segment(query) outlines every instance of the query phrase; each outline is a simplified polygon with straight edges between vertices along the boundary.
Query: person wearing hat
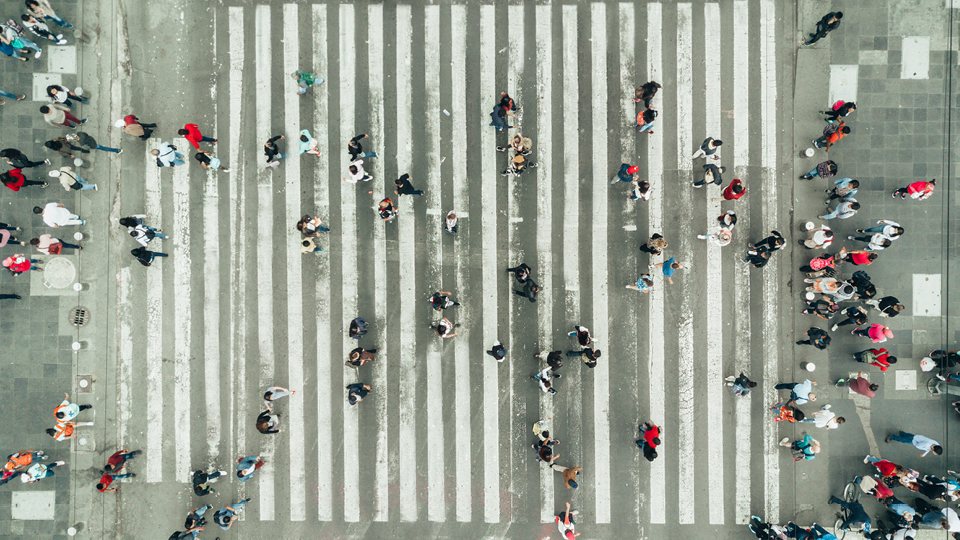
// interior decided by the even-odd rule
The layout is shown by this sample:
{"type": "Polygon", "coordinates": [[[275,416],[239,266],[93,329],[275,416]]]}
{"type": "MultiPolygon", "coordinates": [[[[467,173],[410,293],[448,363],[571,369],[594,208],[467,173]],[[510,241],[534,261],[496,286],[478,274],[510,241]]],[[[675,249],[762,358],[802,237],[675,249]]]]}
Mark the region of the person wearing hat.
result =
{"type": "Polygon", "coordinates": [[[631,165],[623,162],[616,176],[610,182],[611,185],[615,184],[618,180],[624,182],[630,182],[634,180],[636,174],[639,170],[639,166],[631,165]]]}
{"type": "Polygon", "coordinates": [[[48,175],[53,178],[58,178],[65,191],[78,190],[98,190],[97,184],[90,184],[77,173],[68,166],[64,166],[57,170],[57,169],[49,171],[48,175]]]}
{"type": "Polygon", "coordinates": [[[565,483],[567,489],[574,489],[578,488],[578,484],[576,480],[578,472],[583,469],[580,467],[566,467],[553,463],[549,466],[554,470],[562,473],[562,477],[565,483]]]}
{"type": "Polygon", "coordinates": [[[150,124],[140,122],[136,115],[131,114],[124,117],[124,118],[115,122],[115,127],[122,128],[123,132],[126,134],[137,137],[145,141],[149,138],[153,131],[151,128],[156,128],[158,124],[154,123],[150,124]]]}

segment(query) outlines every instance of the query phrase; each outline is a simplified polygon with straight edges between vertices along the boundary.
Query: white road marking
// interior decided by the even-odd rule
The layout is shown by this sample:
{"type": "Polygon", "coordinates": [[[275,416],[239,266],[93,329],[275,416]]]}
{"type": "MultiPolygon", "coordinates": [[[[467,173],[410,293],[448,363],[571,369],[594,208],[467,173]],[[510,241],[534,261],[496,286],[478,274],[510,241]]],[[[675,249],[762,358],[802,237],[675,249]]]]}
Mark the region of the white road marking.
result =
{"type": "MultiPolygon", "coordinates": [[[[132,286],[131,265],[119,269],[117,276],[117,311],[119,326],[119,388],[118,393],[119,415],[119,446],[124,447],[132,446],[128,438],[128,425],[131,420],[133,403],[131,385],[134,381],[133,368],[133,344],[132,333],[133,307],[130,299],[132,286]]],[[[149,152],[152,148],[148,145],[146,149],[149,157],[149,152]]],[[[153,166],[148,157],[147,166],[153,166]]]]}
{"type": "MultiPolygon", "coordinates": [[[[522,77],[525,62],[524,35],[524,7],[520,5],[511,5],[507,7],[508,32],[508,50],[506,72],[507,81],[506,90],[518,104],[523,104],[522,77]]],[[[506,185],[507,195],[507,205],[506,212],[510,224],[507,229],[507,259],[510,265],[515,265],[524,260],[525,252],[517,247],[518,225],[523,220],[519,216],[519,180],[509,175],[506,185]]],[[[515,401],[515,385],[513,381],[519,380],[515,362],[509,362],[504,365],[508,372],[509,383],[504,392],[510,414],[507,419],[507,440],[511,440],[512,434],[517,433],[515,401]]],[[[507,302],[507,338],[509,343],[515,344],[515,322],[518,312],[518,298],[526,302],[526,299],[513,294],[512,285],[507,302]]],[[[526,497],[526,485],[517,482],[511,474],[509,492],[521,499],[526,497]]],[[[506,466],[507,470],[515,470],[517,461],[527,458],[515,449],[508,453],[509,460],[506,466]]],[[[515,515],[512,511],[508,520],[512,521],[515,515]]],[[[494,93],[490,97],[498,97],[500,93],[494,93]]],[[[514,130],[507,129],[508,136],[514,130]]],[[[515,124],[520,122],[514,117],[515,124]]],[[[505,161],[504,166],[509,167],[505,161]]]]}
{"type": "MultiPolygon", "coordinates": [[[[609,339],[608,326],[608,257],[607,234],[609,184],[605,181],[607,164],[594,158],[593,163],[593,177],[589,179],[593,187],[592,250],[593,327],[596,335],[604,340],[609,339]]],[[[597,523],[610,523],[611,516],[610,501],[610,430],[609,407],[609,362],[599,362],[592,374],[594,382],[594,462],[595,468],[593,472],[597,523]]],[[[591,4],[592,68],[592,105],[596,111],[603,111],[593,117],[593,154],[595,158],[606,155],[608,140],[606,116],[607,106],[607,69],[606,4],[595,2],[591,4]]]]}
{"type": "MultiPolygon", "coordinates": [[[[190,240],[190,203],[188,166],[174,167],[173,182],[173,194],[174,216],[171,240],[164,241],[168,246],[161,246],[164,253],[171,253],[169,245],[173,243],[174,283],[175,351],[174,375],[175,379],[174,410],[176,456],[175,477],[178,482],[189,482],[191,451],[190,430],[191,374],[190,365],[191,357],[190,350],[192,342],[190,314],[190,303],[192,298],[190,280],[191,273],[190,240]]],[[[174,145],[188,144],[185,139],[180,139],[174,145]]]]}
{"type": "MultiPolygon", "coordinates": [[[[162,339],[163,311],[163,285],[162,276],[163,258],[157,257],[150,268],[137,268],[146,274],[147,310],[146,333],[147,401],[150,405],[147,409],[147,424],[146,479],[148,483],[162,482],[163,462],[163,421],[164,399],[162,384],[163,364],[163,343],[162,339]]],[[[145,178],[145,204],[144,213],[150,218],[149,223],[156,228],[162,228],[160,168],[147,166],[145,178]]],[[[146,147],[148,165],[155,162],[155,158],[148,152],[160,144],[161,140],[157,138],[150,138],[146,147]]]]}
{"type": "MultiPolygon", "coordinates": [[[[203,325],[204,331],[204,388],[208,462],[214,462],[220,455],[219,445],[221,440],[220,385],[208,381],[220,381],[220,311],[220,246],[218,241],[207,242],[204,252],[204,269],[203,273],[204,289],[203,325]]],[[[204,182],[203,199],[203,230],[208,231],[216,230],[221,227],[218,220],[219,208],[219,183],[214,175],[208,175],[204,182]]],[[[235,137],[239,137],[239,127],[231,124],[230,129],[231,141],[235,137]]],[[[148,162],[148,166],[155,165],[148,162]]]]}

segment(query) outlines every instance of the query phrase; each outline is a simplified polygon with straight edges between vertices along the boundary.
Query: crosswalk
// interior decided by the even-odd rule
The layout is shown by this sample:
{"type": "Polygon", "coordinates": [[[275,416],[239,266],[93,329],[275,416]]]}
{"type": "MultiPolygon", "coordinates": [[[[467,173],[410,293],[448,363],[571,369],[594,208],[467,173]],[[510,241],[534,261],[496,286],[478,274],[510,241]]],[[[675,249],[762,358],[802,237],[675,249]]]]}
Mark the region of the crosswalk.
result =
{"type": "MultiPolygon", "coordinates": [[[[120,444],[145,449],[147,484],[189,483],[190,471],[216,464],[227,469],[241,455],[259,454],[269,464],[241,489],[254,498],[245,527],[264,522],[378,522],[547,523],[571,496],[586,523],[640,525],[744,525],[752,514],[779,516],[779,463],[774,426],[760,421],[779,368],[779,260],[753,273],[739,262],[741,245],[781,225],[777,180],[777,11],[773,0],[736,0],[731,3],[691,2],[385,5],[279,3],[223,6],[215,11],[228,48],[216,52],[225,67],[214,113],[197,122],[219,138],[214,153],[233,169],[229,174],[186,166],[158,169],[148,152],[165,138],[147,141],[140,170],[127,171],[146,187],[122,189],[114,217],[143,212],[171,237],[153,244],[171,256],[143,269],[118,248],[117,286],[120,444]],[[487,126],[490,109],[503,90],[524,106],[519,129],[535,141],[533,160],[540,165],[518,178],[500,176],[504,159],[494,148],[508,137],[487,126]],[[571,347],[566,331],[583,323],[597,336],[604,355],[594,370],[567,359],[557,396],[545,395],[526,379],[538,369],[533,353],[571,347]],[[728,177],[744,179],[749,195],[735,205],[720,202],[716,188],[692,189],[701,165],[689,157],[706,135],[720,139],[728,177]],[[570,496],[554,472],[533,461],[529,425],[543,417],[562,443],[559,463],[584,466],[581,488],[570,496]],[[298,391],[283,403],[282,433],[268,437],[249,428],[261,409],[262,390],[275,383],[298,391]],[[261,144],[273,135],[284,134],[284,152],[295,153],[299,130],[308,129],[319,142],[320,156],[292,155],[274,169],[264,168],[261,144]],[[653,136],[636,132],[633,89],[650,79],[665,85],[653,102],[660,112],[653,136]],[[633,202],[607,180],[622,162],[638,164],[655,191],[650,202],[633,202]],[[444,314],[460,324],[458,337],[442,340],[427,328],[438,318],[423,300],[437,289],[452,291],[461,305],[444,314]],[[341,181],[347,165],[346,142],[357,133],[368,133],[366,169],[375,180],[356,184],[341,181]],[[671,286],[658,275],[648,296],[625,290],[648,266],[672,255],[684,264],[671,286]],[[376,362],[358,371],[341,363],[358,343],[344,329],[357,315],[373,323],[359,345],[379,349],[376,362]],[[649,419],[665,427],[660,459],[643,461],[633,444],[637,422],[649,419]],[[295,224],[302,214],[319,215],[332,230],[320,238],[320,254],[301,254],[295,224]],[[734,207],[739,217],[734,245],[724,249],[694,238],[716,228],[716,216],[734,207]],[[515,284],[503,268],[530,263],[543,290],[535,304],[511,292],[515,284]],[[765,382],[765,395],[735,401],[722,379],[740,369],[765,382]],[[300,68],[326,80],[299,97],[288,75],[300,68]],[[665,257],[648,257],[635,249],[656,231],[670,243],[665,257]],[[357,407],[346,402],[343,386],[360,380],[374,389],[357,407]],[[394,196],[392,179],[406,172],[425,194],[394,196]],[[388,195],[398,207],[398,218],[383,223],[371,207],[388,195]],[[459,236],[442,233],[442,217],[453,208],[461,218],[459,236]],[[501,365],[483,353],[499,338],[510,352],[501,365]]],[[[176,137],[170,141],[186,154],[190,143],[176,137]]]]}

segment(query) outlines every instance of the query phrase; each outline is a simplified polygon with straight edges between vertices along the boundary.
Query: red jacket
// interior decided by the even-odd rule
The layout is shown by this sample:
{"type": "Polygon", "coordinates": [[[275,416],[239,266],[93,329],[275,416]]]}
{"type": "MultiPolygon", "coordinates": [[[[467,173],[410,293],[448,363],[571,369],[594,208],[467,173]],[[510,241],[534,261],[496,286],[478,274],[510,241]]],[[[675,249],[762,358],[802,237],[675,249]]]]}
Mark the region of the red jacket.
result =
{"type": "Polygon", "coordinates": [[[890,365],[887,361],[889,353],[884,347],[879,349],[870,349],[876,356],[875,361],[869,364],[878,367],[880,367],[882,372],[886,371],[890,366],[890,365]]]}
{"type": "Polygon", "coordinates": [[[653,448],[657,446],[654,442],[653,438],[659,438],[660,429],[658,426],[654,426],[645,431],[644,436],[646,444],[653,448]]]}
{"type": "Polygon", "coordinates": [[[195,124],[187,124],[183,127],[189,132],[185,137],[195,148],[199,150],[199,143],[202,139],[202,135],[197,125],[195,124]]]}
{"type": "Polygon", "coordinates": [[[24,174],[23,176],[21,169],[11,169],[7,174],[14,179],[9,183],[5,183],[5,185],[15,192],[19,191],[24,184],[25,180],[24,174]]]}
{"type": "Polygon", "coordinates": [[[100,492],[104,492],[107,488],[108,489],[114,478],[111,474],[104,473],[99,482],[99,484],[102,484],[102,488],[99,489],[100,492]]]}
{"type": "Polygon", "coordinates": [[[733,193],[733,188],[736,184],[742,187],[742,182],[738,179],[734,179],[722,192],[722,196],[724,200],[737,200],[742,197],[746,194],[746,189],[742,190],[741,192],[737,194],[733,193]]]}

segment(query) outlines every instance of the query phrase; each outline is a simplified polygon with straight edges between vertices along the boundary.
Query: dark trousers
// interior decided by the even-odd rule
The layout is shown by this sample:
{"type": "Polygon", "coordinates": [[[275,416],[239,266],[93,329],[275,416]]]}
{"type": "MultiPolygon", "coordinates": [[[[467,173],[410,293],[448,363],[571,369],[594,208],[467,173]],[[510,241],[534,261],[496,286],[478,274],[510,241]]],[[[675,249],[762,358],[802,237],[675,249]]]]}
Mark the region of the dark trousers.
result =
{"type": "Polygon", "coordinates": [[[854,324],[857,324],[855,320],[851,318],[848,318],[836,324],[837,327],[854,324]]]}
{"type": "Polygon", "coordinates": [[[524,291],[520,291],[514,290],[514,294],[524,297],[528,298],[531,302],[536,302],[536,293],[529,295],[524,291]]]}
{"type": "MultiPolygon", "coordinates": [[[[786,389],[793,390],[798,383],[780,383],[776,385],[775,384],[775,389],[779,390],[786,389]]],[[[809,340],[806,341],[809,343],[809,340]]]]}
{"type": "Polygon", "coordinates": [[[568,351],[567,354],[568,357],[581,357],[582,355],[582,350],[576,350],[574,351],[568,351]]]}
{"type": "Polygon", "coordinates": [[[28,159],[23,160],[15,160],[13,164],[14,167],[22,169],[25,168],[30,168],[45,164],[45,161],[31,161],[28,159]]]}
{"type": "Polygon", "coordinates": [[[43,185],[46,183],[45,182],[33,180],[24,180],[23,187],[30,186],[39,185],[43,185]]]}
{"type": "Polygon", "coordinates": [[[904,197],[908,194],[908,188],[904,187],[905,188],[900,188],[895,191],[894,194],[899,196],[904,197]]]}
{"type": "Polygon", "coordinates": [[[17,299],[21,298],[17,295],[13,294],[0,294],[0,299],[17,299]]]}
{"type": "Polygon", "coordinates": [[[661,253],[659,250],[649,247],[645,242],[639,249],[644,252],[654,255],[657,255],[661,253]]]}

